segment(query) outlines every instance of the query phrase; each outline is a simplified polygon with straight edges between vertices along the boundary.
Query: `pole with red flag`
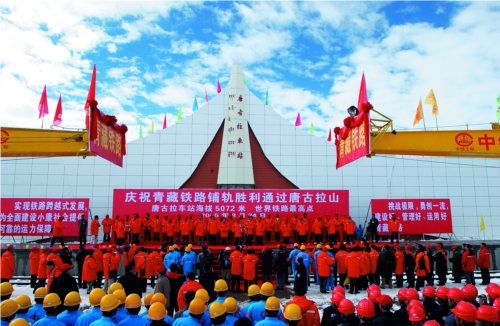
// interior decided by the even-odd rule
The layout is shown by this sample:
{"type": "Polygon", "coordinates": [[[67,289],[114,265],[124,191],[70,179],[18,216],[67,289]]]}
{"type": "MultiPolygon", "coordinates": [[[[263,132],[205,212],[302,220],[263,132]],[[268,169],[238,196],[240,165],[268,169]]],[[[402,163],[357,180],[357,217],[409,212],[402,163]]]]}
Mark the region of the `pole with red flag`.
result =
{"type": "Polygon", "coordinates": [[[164,116],[163,127],[163,129],[166,129],[167,128],[167,124],[166,113],[164,116]]]}
{"type": "Polygon", "coordinates": [[[87,130],[89,126],[89,116],[90,102],[95,99],[96,76],[96,65],[94,64],[92,76],[90,85],[87,98],[84,109],[85,109],[86,113],[85,123],[87,130]]]}
{"type": "Polygon", "coordinates": [[[62,100],[61,93],[60,95],[55,113],[53,122],[53,126],[59,126],[62,122],[62,100]]]}
{"type": "Polygon", "coordinates": [[[49,112],[48,108],[48,104],[46,90],[46,85],[44,85],[44,89],[43,89],[39,104],[38,108],[39,114],[39,119],[42,118],[42,127],[43,129],[44,116],[48,114],[49,112]]]}

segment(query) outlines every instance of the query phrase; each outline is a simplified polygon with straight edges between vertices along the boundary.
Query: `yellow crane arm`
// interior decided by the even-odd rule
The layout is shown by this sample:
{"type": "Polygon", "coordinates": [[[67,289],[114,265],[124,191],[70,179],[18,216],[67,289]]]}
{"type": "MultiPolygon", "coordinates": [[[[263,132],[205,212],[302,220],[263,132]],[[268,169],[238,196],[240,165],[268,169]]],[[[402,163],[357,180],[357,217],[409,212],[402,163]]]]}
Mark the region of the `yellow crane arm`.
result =
{"type": "Polygon", "coordinates": [[[87,130],[71,131],[64,130],[36,129],[19,128],[1,127],[1,157],[43,157],[66,156],[94,156],[96,155],[88,151],[88,134],[87,130]]]}
{"type": "Polygon", "coordinates": [[[435,131],[403,131],[391,132],[387,131],[379,132],[372,132],[371,143],[371,155],[383,154],[398,155],[444,156],[465,157],[500,158],[500,129],[494,129],[490,130],[457,130],[435,131]]]}

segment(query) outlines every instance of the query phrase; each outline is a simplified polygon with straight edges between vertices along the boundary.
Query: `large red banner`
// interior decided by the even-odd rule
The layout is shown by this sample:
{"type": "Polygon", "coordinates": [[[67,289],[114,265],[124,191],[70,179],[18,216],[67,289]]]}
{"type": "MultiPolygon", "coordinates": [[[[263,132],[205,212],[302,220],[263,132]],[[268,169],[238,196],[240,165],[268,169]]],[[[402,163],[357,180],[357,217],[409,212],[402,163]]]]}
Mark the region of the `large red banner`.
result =
{"type": "Polygon", "coordinates": [[[401,234],[429,234],[452,233],[452,219],[450,203],[450,199],[371,199],[371,208],[372,212],[379,221],[378,231],[382,234],[389,234],[388,223],[389,219],[395,214],[401,223],[400,230],[401,234]]]}
{"type": "Polygon", "coordinates": [[[95,106],[91,106],[90,117],[91,117],[90,121],[91,125],[89,131],[89,150],[101,157],[121,167],[123,164],[123,157],[125,154],[125,149],[126,143],[125,134],[128,128],[124,125],[118,125],[114,116],[105,115],[95,106]]]}
{"type": "Polygon", "coordinates": [[[283,214],[301,214],[306,213],[310,216],[323,216],[336,214],[349,214],[349,199],[348,190],[223,190],[201,189],[114,189],[113,198],[113,215],[131,215],[135,213],[168,216],[187,215],[209,217],[250,216],[264,217],[268,215],[283,214]]]}
{"type": "Polygon", "coordinates": [[[1,198],[0,229],[1,235],[16,236],[50,236],[53,225],[55,220],[62,216],[63,218],[63,232],[64,236],[78,236],[78,217],[83,213],[86,217],[89,207],[89,198],[1,198]]]}

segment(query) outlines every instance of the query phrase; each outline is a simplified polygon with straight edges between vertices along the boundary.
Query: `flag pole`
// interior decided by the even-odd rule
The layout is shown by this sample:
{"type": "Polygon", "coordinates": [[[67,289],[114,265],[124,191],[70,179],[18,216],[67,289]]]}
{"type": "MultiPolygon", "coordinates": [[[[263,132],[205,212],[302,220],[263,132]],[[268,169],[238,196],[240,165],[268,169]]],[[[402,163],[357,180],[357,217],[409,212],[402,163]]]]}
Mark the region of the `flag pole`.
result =
{"type": "Polygon", "coordinates": [[[437,115],[435,115],[436,128],[437,132],[439,129],[438,124],[437,115]]]}
{"type": "Polygon", "coordinates": [[[426,129],[425,116],[424,111],[422,107],[422,118],[424,126],[424,131],[426,131],[426,129]]]}
{"type": "Polygon", "coordinates": [[[43,130],[44,116],[46,115],[42,115],[42,123],[41,127],[43,130]]]}

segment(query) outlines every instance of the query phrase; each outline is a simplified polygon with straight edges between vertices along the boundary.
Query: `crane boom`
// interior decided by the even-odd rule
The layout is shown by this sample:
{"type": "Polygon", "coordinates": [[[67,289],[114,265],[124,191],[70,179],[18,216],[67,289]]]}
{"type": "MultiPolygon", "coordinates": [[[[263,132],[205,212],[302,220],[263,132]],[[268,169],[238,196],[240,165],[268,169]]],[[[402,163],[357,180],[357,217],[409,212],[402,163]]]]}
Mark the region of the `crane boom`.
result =
{"type": "Polygon", "coordinates": [[[414,131],[372,132],[371,151],[371,155],[383,154],[396,155],[444,156],[463,157],[500,158],[500,129],[493,129],[491,130],[457,130],[435,131],[414,131]]]}
{"type": "Polygon", "coordinates": [[[66,156],[94,156],[96,155],[88,151],[88,134],[87,130],[70,131],[66,130],[34,129],[1,127],[1,157],[43,157],[66,156]]]}

